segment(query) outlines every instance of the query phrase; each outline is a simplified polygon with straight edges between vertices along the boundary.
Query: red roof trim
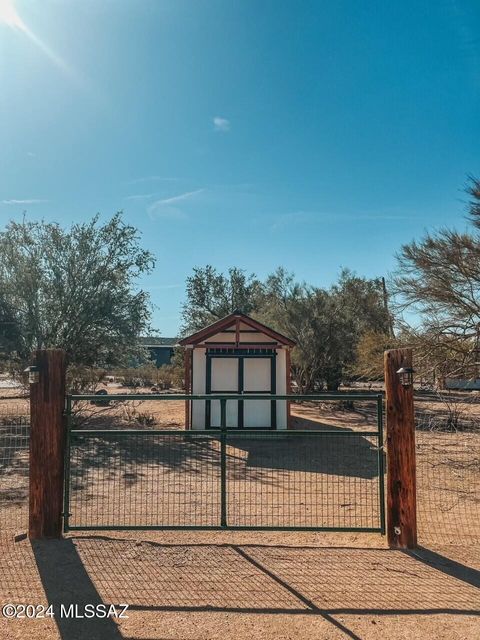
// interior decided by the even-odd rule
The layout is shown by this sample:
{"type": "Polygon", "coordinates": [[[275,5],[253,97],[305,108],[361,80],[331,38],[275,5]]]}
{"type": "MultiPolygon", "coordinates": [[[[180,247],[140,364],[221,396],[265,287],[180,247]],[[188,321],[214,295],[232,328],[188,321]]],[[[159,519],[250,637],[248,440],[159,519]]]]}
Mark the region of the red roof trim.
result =
{"type": "Polygon", "coordinates": [[[237,313],[233,313],[190,335],[179,341],[180,346],[193,345],[199,343],[208,338],[235,324],[239,320],[260,332],[274,339],[283,345],[294,346],[295,342],[289,338],[281,334],[252,318],[244,314],[237,313]]]}

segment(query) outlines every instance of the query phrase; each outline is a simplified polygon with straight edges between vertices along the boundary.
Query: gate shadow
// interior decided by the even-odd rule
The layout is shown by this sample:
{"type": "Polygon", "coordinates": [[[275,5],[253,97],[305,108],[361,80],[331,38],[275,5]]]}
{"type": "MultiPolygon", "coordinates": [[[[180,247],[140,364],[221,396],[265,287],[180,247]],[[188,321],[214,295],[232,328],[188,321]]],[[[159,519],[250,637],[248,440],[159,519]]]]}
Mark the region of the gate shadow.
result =
{"type": "Polygon", "coordinates": [[[84,605],[89,604],[93,605],[110,604],[103,601],[93,582],[89,571],[79,555],[72,539],[52,540],[35,541],[31,543],[36,564],[47,599],[48,604],[52,604],[55,614],[55,621],[62,640],[92,640],[96,638],[104,640],[119,640],[123,638],[113,618],[82,618],[77,616],[73,617],[62,615],[61,608],[62,604],[68,611],[69,606],[78,607],[78,614],[82,613],[84,605]]]}
{"type": "MultiPolygon", "coordinates": [[[[323,434],[318,424],[311,435],[283,435],[279,432],[262,436],[247,432],[240,434],[229,431],[227,438],[227,466],[233,474],[242,473],[243,468],[248,469],[248,478],[262,482],[272,482],[272,475],[263,471],[303,472],[333,476],[366,479],[372,479],[378,476],[377,439],[364,436],[361,432],[328,426],[328,431],[334,435],[323,434]]],[[[126,485],[132,484],[146,472],[156,467],[174,471],[212,476],[220,468],[220,445],[219,436],[185,435],[149,435],[146,430],[127,436],[117,436],[113,434],[94,436],[75,436],[71,470],[74,488],[82,488],[82,481],[92,469],[106,470],[105,479],[116,469],[122,468],[126,485]]]]}
{"type": "Polygon", "coordinates": [[[353,477],[365,479],[372,479],[378,476],[378,463],[377,444],[359,431],[315,423],[315,429],[311,429],[311,434],[283,435],[277,431],[275,436],[257,436],[248,432],[240,434],[230,432],[228,436],[228,444],[247,453],[246,466],[251,469],[260,468],[323,474],[333,476],[353,477]]]}

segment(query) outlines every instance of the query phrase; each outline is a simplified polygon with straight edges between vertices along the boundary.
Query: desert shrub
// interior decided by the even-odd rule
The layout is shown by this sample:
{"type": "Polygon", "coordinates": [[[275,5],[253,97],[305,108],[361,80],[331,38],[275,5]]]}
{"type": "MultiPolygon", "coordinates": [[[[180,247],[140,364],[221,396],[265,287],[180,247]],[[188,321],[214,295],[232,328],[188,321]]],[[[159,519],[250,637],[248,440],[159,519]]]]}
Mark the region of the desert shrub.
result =
{"type": "Polygon", "coordinates": [[[439,404],[439,408],[431,411],[427,411],[419,412],[416,417],[416,428],[425,431],[432,431],[451,432],[477,430],[480,427],[474,408],[480,402],[476,394],[457,394],[453,392],[437,390],[433,397],[439,404]]]}
{"type": "Polygon", "coordinates": [[[348,412],[352,411],[356,411],[355,407],[354,402],[353,400],[340,400],[337,402],[335,402],[335,404],[341,412],[342,411],[348,412]]]}
{"type": "Polygon", "coordinates": [[[129,401],[121,404],[123,418],[126,422],[131,424],[136,423],[142,426],[152,426],[156,424],[155,416],[152,413],[139,410],[143,402],[129,401]]]}
{"type": "Polygon", "coordinates": [[[116,369],[108,373],[123,382],[124,386],[132,388],[149,387],[154,387],[160,390],[168,389],[174,387],[179,388],[183,388],[184,384],[184,371],[183,367],[175,364],[164,365],[158,368],[153,364],[148,364],[143,366],[134,368],[116,369]]]}
{"type": "Polygon", "coordinates": [[[135,422],[142,426],[152,426],[156,424],[156,420],[154,415],[150,413],[144,412],[137,412],[134,416],[134,418],[135,422]]]}
{"type": "Polygon", "coordinates": [[[20,413],[16,415],[0,415],[0,426],[19,426],[29,424],[30,416],[26,413],[20,413]]]}
{"type": "Polygon", "coordinates": [[[104,369],[76,365],[78,366],[69,366],[67,370],[67,388],[70,393],[95,393],[102,382],[106,374],[106,370],[104,369]]]}
{"type": "Polygon", "coordinates": [[[125,387],[134,388],[134,389],[152,384],[151,381],[146,380],[143,378],[136,376],[127,376],[124,381],[124,385],[125,387]]]}
{"type": "Polygon", "coordinates": [[[133,367],[113,370],[108,373],[116,378],[122,380],[124,386],[133,388],[146,387],[151,387],[157,383],[157,368],[151,363],[138,367],[133,367]]]}
{"type": "Polygon", "coordinates": [[[158,370],[158,378],[159,384],[165,389],[174,388],[184,388],[184,368],[181,366],[173,364],[161,366],[158,370]]]}

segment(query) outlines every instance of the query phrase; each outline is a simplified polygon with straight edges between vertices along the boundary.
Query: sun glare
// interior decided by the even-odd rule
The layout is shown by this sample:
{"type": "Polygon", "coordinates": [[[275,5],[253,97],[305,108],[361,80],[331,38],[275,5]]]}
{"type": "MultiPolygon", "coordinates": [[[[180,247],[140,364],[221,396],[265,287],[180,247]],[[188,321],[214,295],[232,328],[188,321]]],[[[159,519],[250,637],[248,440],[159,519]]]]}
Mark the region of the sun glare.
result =
{"type": "Polygon", "coordinates": [[[10,27],[24,29],[24,24],[22,20],[18,14],[15,8],[12,0],[0,0],[0,24],[5,24],[10,27]]]}
{"type": "Polygon", "coordinates": [[[65,72],[70,74],[71,70],[60,56],[53,50],[31,30],[18,14],[14,5],[14,0],[0,0],[0,28],[2,24],[18,30],[32,41],[38,48],[42,50],[44,54],[48,56],[54,64],[65,72]]]}

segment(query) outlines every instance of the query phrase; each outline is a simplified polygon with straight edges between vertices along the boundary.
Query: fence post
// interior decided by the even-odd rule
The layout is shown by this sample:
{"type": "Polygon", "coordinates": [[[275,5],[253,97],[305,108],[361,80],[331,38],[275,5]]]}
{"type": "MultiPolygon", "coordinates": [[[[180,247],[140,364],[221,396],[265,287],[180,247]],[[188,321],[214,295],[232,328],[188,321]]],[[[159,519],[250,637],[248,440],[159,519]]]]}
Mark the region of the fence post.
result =
{"type": "Polygon", "coordinates": [[[400,367],[412,367],[412,349],[405,348],[386,351],[384,357],[386,403],[387,448],[387,537],[390,548],[415,548],[417,544],[415,443],[415,425],[414,416],[413,385],[404,386],[397,372],[400,367]]]}
{"type": "Polygon", "coordinates": [[[34,364],[39,368],[39,381],[30,384],[30,406],[31,414],[30,447],[29,523],[29,539],[61,538],[62,528],[63,493],[64,477],[64,452],[65,440],[64,425],[66,361],[64,351],[59,349],[36,350],[33,355],[34,364]]]}

